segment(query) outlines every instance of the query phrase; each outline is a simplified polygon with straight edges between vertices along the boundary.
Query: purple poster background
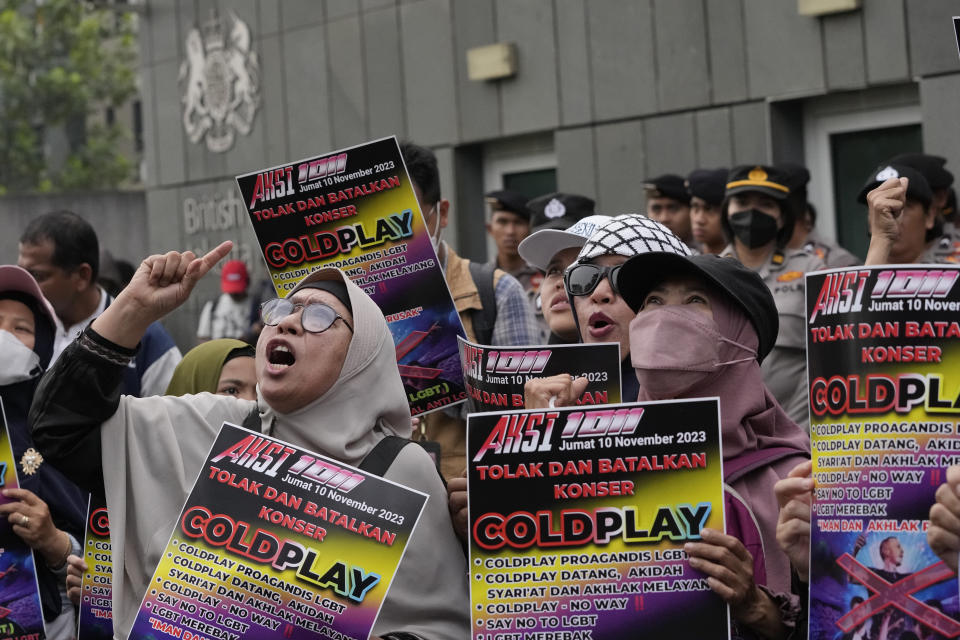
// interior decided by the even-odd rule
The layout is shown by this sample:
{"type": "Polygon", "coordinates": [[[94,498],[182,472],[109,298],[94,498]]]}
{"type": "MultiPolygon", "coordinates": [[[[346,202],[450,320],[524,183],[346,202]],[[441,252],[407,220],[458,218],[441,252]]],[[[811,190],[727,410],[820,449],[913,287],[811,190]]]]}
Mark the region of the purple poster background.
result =
{"type": "Polygon", "coordinates": [[[78,628],[78,640],[110,640],[113,636],[112,611],[112,551],[107,510],[104,500],[91,494],[88,504],[87,524],[83,549],[83,557],[89,569],[82,577],[78,628]]]}
{"type": "Polygon", "coordinates": [[[553,638],[608,640],[627,638],[670,638],[727,639],[729,632],[728,611],[725,602],[711,590],[704,576],[689,565],[683,544],[700,538],[702,528],[724,529],[722,464],[718,401],[711,398],[542,410],[471,414],[468,418],[468,464],[471,590],[474,640],[553,638]]]}
{"type": "Polygon", "coordinates": [[[470,412],[498,411],[510,408],[523,408],[524,385],[528,379],[564,374],[588,379],[586,390],[577,400],[576,405],[615,404],[621,402],[620,360],[619,343],[497,347],[474,344],[460,337],[460,356],[468,394],[468,404],[470,412]]]}
{"type": "MultiPolygon", "coordinates": [[[[41,640],[46,637],[35,566],[35,558],[31,549],[14,531],[7,518],[0,518],[0,640],[41,640]]],[[[3,420],[0,430],[0,488],[19,488],[17,469],[2,404],[0,400],[0,416],[3,420]]],[[[0,504],[11,501],[0,494],[0,504]]]]}
{"type": "Polygon", "coordinates": [[[807,275],[808,367],[815,490],[811,527],[810,637],[815,640],[860,637],[870,640],[885,637],[953,638],[960,634],[957,578],[937,558],[925,543],[929,509],[947,466],[960,462],[957,419],[960,415],[960,289],[956,285],[960,270],[946,266],[905,265],[893,267],[855,268],[807,275]]]}
{"type": "Polygon", "coordinates": [[[129,637],[183,640],[315,640],[368,637],[427,498],[424,494],[258,433],[224,423],[188,498],[148,588],[129,637]]]}
{"type": "Polygon", "coordinates": [[[416,415],[466,400],[466,395],[457,347],[457,337],[465,335],[433,246],[395,138],[391,137],[237,177],[237,182],[278,295],[284,295],[311,271],[322,266],[338,267],[379,304],[394,339],[398,364],[412,414],[416,415]]]}

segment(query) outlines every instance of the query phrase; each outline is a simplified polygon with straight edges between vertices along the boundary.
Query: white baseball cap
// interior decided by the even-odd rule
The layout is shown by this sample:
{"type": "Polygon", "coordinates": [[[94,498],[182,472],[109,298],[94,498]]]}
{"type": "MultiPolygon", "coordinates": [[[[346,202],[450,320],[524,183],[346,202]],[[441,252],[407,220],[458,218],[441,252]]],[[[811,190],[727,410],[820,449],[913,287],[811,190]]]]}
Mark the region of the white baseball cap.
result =
{"type": "Polygon", "coordinates": [[[534,232],[522,241],[518,247],[518,253],[528,264],[545,272],[554,255],[565,249],[572,248],[581,249],[592,234],[604,224],[611,220],[609,216],[597,214],[582,218],[565,230],[553,229],[544,229],[534,232]]]}

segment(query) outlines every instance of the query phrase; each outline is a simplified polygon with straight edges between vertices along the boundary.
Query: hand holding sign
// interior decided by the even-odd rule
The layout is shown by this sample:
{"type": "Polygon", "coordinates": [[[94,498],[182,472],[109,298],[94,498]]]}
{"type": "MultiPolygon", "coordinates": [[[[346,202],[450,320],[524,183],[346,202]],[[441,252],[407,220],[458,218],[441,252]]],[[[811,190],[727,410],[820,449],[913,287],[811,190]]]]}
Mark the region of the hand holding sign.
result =
{"type": "Polygon", "coordinates": [[[151,255],[142,262],[130,282],[117,298],[93,323],[92,328],[103,337],[123,347],[134,348],[150,324],[159,319],[185,302],[198,281],[232,249],[232,241],[225,241],[201,258],[197,258],[191,251],[151,255]]]}
{"type": "Polygon", "coordinates": [[[947,482],[941,485],[936,492],[936,501],[929,511],[930,527],[927,531],[927,542],[940,559],[953,570],[957,570],[960,547],[960,497],[958,493],[960,489],[960,465],[955,465],[947,468],[947,482]]]}
{"type": "Polygon", "coordinates": [[[524,404],[526,409],[534,409],[572,406],[576,404],[576,400],[583,394],[589,382],[586,377],[571,378],[570,374],[560,374],[543,378],[531,378],[525,383],[524,392],[524,404]]]}
{"type": "Polygon", "coordinates": [[[812,466],[809,461],[798,465],[791,470],[786,478],[779,480],[774,487],[780,509],[776,532],[778,544],[787,556],[802,581],[807,582],[809,570],[810,516],[814,482],[811,476],[812,466]]]}
{"type": "Polygon", "coordinates": [[[466,470],[463,476],[450,479],[447,485],[448,497],[448,506],[454,527],[454,530],[460,539],[466,541],[468,538],[468,500],[466,470]]]}
{"type": "Polygon", "coordinates": [[[0,505],[0,516],[6,517],[16,534],[33,549],[39,552],[50,566],[57,566],[66,558],[65,547],[69,553],[70,543],[66,533],[56,527],[46,502],[29,490],[20,488],[10,488],[3,491],[3,496],[12,501],[0,505]]]}
{"type": "Polygon", "coordinates": [[[70,554],[67,558],[67,571],[66,580],[67,596],[75,606],[80,606],[81,596],[82,574],[88,570],[87,564],[78,556],[70,554]]]}
{"type": "Polygon", "coordinates": [[[777,605],[758,587],[754,579],[754,558],[737,538],[712,529],[702,529],[702,542],[688,542],[683,546],[690,559],[690,565],[708,576],[707,581],[712,590],[730,605],[733,616],[743,624],[761,632],[764,637],[778,637],[782,626],[777,605]]]}

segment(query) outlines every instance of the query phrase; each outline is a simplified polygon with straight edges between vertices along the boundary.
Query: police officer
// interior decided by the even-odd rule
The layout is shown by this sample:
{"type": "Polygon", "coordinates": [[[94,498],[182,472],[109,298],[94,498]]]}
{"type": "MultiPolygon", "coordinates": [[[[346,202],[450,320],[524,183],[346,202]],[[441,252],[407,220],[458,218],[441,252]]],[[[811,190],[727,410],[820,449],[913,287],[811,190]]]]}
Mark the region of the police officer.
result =
{"type": "MultiPolygon", "coordinates": [[[[531,214],[532,233],[520,244],[527,249],[518,248],[520,255],[536,272],[527,291],[542,333],[542,343],[556,343],[570,340],[577,341],[579,336],[574,332],[560,338],[551,327],[551,323],[543,311],[543,304],[551,304],[541,296],[540,288],[548,271],[548,266],[554,253],[562,249],[573,247],[582,247],[586,240],[583,234],[589,237],[595,224],[586,226],[588,233],[577,227],[573,236],[558,232],[569,229],[585,218],[594,215],[595,203],[591,198],[577,194],[557,192],[538,197],[525,203],[531,214]],[[550,246],[549,238],[573,239],[572,245],[560,241],[561,246],[546,256],[541,256],[537,249],[545,242],[550,246]],[[547,234],[539,233],[550,230],[547,234]]],[[[559,285],[562,291],[562,272],[576,257],[576,251],[569,259],[560,271],[559,285]]],[[[549,285],[556,284],[552,278],[549,285]]]]}
{"type": "Polygon", "coordinates": [[[931,205],[938,216],[944,216],[948,201],[951,186],[954,180],[953,174],[945,168],[946,161],[945,157],[921,153],[903,153],[890,158],[886,164],[904,165],[912,168],[919,172],[925,179],[931,191],[932,198],[931,205]]]}
{"type": "Polygon", "coordinates": [[[498,190],[485,193],[485,199],[490,211],[489,220],[486,225],[487,232],[495,242],[497,252],[491,261],[493,267],[501,269],[518,280],[527,292],[532,289],[531,278],[536,276],[537,270],[529,266],[520,256],[517,250],[519,243],[530,234],[530,212],[526,205],[527,197],[517,192],[509,190],[498,190]]]}
{"type": "Polygon", "coordinates": [[[884,163],[871,173],[858,196],[860,202],[868,205],[868,220],[871,236],[871,241],[866,264],[955,263],[950,239],[936,234],[936,212],[933,202],[933,193],[922,174],[910,166],[893,163],[884,163]]]}
{"type": "Polygon", "coordinates": [[[692,228],[692,236],[698,250],[703,253],[720,254],[729,242],[722,221],[721,206],[724,199],[725,187],[729,171],[726,167],[712,170],[698,169],[689,174],[685,183],[690,199],[690,217],[692,228]]]}
{"type": "Polygon", "coordinates": [[[807,426],[807,405],[805,339],[804,276],[806,272],[824,268],[823,261],[802,250],[789,249],[786,245],[792,234],[796,215],[788,198],[790,192],[785,173],[776,167],[757,165],[744,165],[733,168],[728,177],[722,211],[724,225],[732,241],[720,255],[736,258],[759,274],[772,292],[779,315],[779,331],[774,348],[762,364],[765,383],[790,417],[801,426],[807,426]]]}
{"type": "Polygon", "coordinates": [[[811,177],[807,168],[797,164],[784,163],[776,166],[785,172],[787,185],[790,189],[789,197],[793,209],[798,215],[791,238],[787,245],[790,249],[801,249],[819,258],[829,267],[847,267],[862,264],[858,258],[835,242],[828,241],[819,236],[815,228],[816,220],[816,209],[807,199],[807,186],[811,177]]]}
{"type": "Polygon", "coordinates": [[[684,178],[678,175],[666,174],[647,181],[643,186],[646,198],[646,215],[651,219],[664,225],[682,240],[691,249],[696,249],[696,244],[693,238],[690,214],[690,196],[686,188],[684,178]]]}
{"type": "Polygon", "coordinates": [[[899,165],[913,168],[923,176],[929,187],[932,197],[930,206],[934,214],[934,224],[927,241],[935,243],[935,257],[941,262],[960,262],[960,233],[951,202],[952,186],[954,179],[953,174],[945,168],[946,159],[940,156],[921,153],[904,153],[893,157],[886,164],[899,165]]]}

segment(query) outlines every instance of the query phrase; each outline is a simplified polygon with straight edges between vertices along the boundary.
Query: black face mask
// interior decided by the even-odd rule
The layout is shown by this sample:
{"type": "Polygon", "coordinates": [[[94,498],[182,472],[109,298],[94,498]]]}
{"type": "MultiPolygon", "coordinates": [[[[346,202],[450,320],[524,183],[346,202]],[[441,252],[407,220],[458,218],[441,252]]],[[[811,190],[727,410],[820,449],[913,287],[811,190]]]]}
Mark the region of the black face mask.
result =
{"type": "Polygon", "coordinates": [[[754,249],[762,247],[775,239],[778,231],[777,220],[772,216],[756,209],[750,209],[745,211],[740,211],[729,216],[729,222],[734,235],[749,248],[754,249]]]}

